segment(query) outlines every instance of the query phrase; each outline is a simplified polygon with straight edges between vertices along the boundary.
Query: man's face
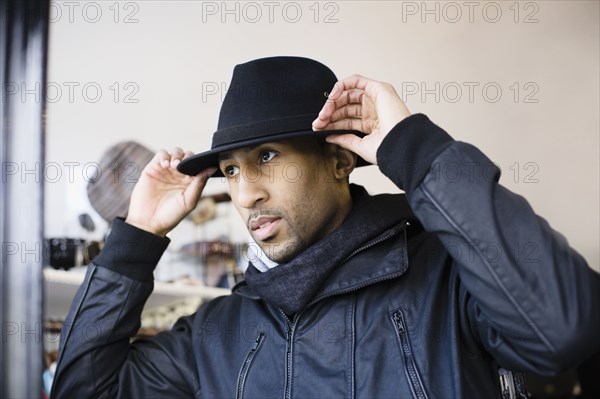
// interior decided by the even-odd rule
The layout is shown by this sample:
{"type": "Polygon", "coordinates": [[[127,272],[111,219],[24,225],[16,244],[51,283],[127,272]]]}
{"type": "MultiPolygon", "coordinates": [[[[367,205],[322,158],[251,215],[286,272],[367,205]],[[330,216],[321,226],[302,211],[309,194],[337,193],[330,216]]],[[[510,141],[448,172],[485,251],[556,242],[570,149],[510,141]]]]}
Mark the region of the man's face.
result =
{"type": "Polygon", "coordinates": [[[333,179],[330,159],[325,156],[323,146],[313,139],[291,139],[286,141],[267,143],[252,147],[248,147],[221,154],[219,166],[228,181],[232,202],[241,216],[253,238],[272,261],[282,263],[290,260],[310,245],[328,234],[337,227],[345,215],[340,215],[338,195],[339,186],[333,179]]]}

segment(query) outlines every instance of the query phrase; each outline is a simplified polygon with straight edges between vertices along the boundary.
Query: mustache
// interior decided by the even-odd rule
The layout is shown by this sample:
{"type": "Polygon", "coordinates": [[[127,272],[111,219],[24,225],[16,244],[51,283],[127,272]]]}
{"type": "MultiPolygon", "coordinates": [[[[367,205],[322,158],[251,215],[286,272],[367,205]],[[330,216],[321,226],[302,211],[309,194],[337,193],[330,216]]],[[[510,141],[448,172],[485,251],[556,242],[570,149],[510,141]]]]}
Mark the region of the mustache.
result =
{"type": "Polygon", "coordinates": [[[286,210],[280,209],[265,209],[263,210],[259,210],[251,212],[248,217],[246,224],[248,228],[250,228],[250,224],[252,220],[258,218],[262,216],[273,216],[281,218],[285,218],[287,216],[287,212],[284,211],[286,210]]]}

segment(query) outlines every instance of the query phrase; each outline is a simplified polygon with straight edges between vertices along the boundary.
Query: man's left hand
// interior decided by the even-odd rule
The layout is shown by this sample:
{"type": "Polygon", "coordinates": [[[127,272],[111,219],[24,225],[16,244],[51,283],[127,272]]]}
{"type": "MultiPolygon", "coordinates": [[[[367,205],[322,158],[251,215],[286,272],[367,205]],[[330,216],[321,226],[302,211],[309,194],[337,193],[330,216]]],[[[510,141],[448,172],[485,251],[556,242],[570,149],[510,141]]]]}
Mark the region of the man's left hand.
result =
{"type": "Polygon", "coordinates": [[[313,130],[359,130],[367,135],[362,138],[352,134],[332,135],[327,137],[327,141],[341,146],[354,152],[370,163],[377,164],[376,154],[381,143],[392,128],[399,122],[411,114],[396,92],[393,86],[388,83],[377,81],[358,75],[353,75],[336,83],[327,101],[312,125],[313,130]]]}

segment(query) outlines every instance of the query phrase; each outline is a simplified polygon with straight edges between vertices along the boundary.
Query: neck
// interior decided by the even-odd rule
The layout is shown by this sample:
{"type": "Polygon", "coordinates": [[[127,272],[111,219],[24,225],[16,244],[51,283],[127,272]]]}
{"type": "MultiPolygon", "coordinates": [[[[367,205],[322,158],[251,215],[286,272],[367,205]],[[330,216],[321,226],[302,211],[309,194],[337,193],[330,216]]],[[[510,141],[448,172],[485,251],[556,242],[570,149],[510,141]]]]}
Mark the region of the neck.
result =
{"type": "Polygon", "coordinates": [[[353,201],[350,192],[349,187],[346,185],[340,193],[338,197],[339,199],[338,203],[337,210],[332,216],[330,220],[326,225],[330,227],[325,229],[319,239],[323,238],[330,234],[341,226],[346,219],[352,209],[353,205],[353,201]]]}

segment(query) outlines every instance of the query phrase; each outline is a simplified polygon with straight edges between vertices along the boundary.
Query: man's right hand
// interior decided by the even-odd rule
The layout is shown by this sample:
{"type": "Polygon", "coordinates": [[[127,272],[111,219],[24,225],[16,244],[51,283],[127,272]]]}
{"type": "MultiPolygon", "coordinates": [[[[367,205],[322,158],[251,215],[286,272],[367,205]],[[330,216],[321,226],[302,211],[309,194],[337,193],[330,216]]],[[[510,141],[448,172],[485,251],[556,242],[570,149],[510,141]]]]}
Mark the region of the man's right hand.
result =
{"type": "Polygon", "coordinates": [[[176,147],[171,153],[161,150],[157,153],[144,169],[132,193],[128,215],[125,221],[129,224],[159,236],[165,236],[184,218],[195,208],[208,179],[216,170],[216,168],[207,168],[194,177],[185,175],[177,171],[176,167],[182,159],[193,154],[176,147]]]}

